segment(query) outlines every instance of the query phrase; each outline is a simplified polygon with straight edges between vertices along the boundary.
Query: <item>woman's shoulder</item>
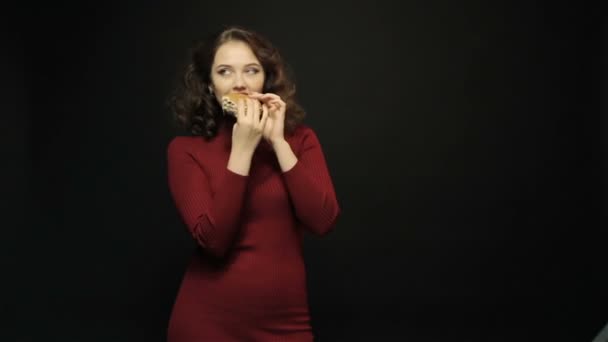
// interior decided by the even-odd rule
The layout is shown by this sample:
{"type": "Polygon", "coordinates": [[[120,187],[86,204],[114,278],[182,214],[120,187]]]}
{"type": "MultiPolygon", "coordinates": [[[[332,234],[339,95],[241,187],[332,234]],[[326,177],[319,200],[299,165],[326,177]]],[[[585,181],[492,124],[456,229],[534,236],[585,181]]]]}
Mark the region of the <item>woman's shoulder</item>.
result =
{"type": "Polygon", "coordinates": [[[203,136],[193,135],[184,136],[184,135],[175,136],[168,142],[167,149],[168,156],[187,155],[197,160],[214,160],[215,157],[224,155],[230,151],[229,147],[230,141],[226,136],[219,134],[206,140],[203,136]]]}
{"type": "Polygon", "coordinates": [[[299,123],[294,129],[291,135],[291,138],[300,141],[308,136],[312,135],[316,135],[312,127],[306,124],[302,123],[299,123]]]}
{"type": "Polygon", "coordinates": [[[175,136],[168,142],[167,149],[169,153],[179,152],[186,151],[190,150],[195,145],[199,144],[202,139],[201,137],[193,136],[175,136]]]}
{"type": "Polygon", "coordinates": [[[298,155],[308,148],[315,147],[321,147],[321,143],[315,130],[310,126],[300,123],[293,131],[291,135],[286,139],[294,151],[297,151],[295,155],[298,155]]]}
{"type": "Polygon", "coordinates": [[[205,140],[202,136],[174,136],[169,142],[167,146],[167,152],[169,155],[182,154],[188,154],[192,156],[207,155],[211,152],[218,149],[214,147],[220,140],[213,138],[209,140],[205,140]]]}
{"type": "Polygon", "coordinates": [[[294,130],[291,136],[292,143],[298,143],[298,144],[311,142],[318,142],[319,140],[316,130],[312,127],[306,124],[300,123],[294,130]]]}

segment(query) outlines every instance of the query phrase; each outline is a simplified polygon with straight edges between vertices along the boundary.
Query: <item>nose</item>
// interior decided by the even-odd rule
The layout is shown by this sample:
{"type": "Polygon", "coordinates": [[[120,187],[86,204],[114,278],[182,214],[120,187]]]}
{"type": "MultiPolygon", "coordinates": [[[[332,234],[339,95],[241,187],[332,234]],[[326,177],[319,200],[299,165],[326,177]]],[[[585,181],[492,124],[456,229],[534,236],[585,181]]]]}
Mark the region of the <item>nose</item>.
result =
{"type": "Polygon", "coordinates": [[[241,74],[237,73],[234,84],[234,91],[239,92],[245,91],[247,88],[245,83],[241,74]]]}

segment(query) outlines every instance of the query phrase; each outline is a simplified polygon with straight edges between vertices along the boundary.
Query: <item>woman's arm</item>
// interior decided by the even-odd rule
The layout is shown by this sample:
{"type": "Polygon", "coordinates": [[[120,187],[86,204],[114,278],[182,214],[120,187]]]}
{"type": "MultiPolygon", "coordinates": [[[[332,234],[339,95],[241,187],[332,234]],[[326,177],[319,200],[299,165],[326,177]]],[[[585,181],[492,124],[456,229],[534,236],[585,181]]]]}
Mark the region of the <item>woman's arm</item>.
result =
{"type": "Polygon", "coordinates": [[[285,140],[272,144],[281,167],[288,191],[295,208],[296,215],[301,222],[314,233],[322,236],[328,233],[333,227],[340,213],[340,208],[336,196],[334,188],[318,138],[312,129],[306,128],[303,139],[301,153],[297,158],[289,145],[285,140]]]}
{"type": "Polygon", "coordinates": [[[208,178],[200,166],[189,152],[182,139],[176,138],[168,145],[168,177],[170,192],[177,208],[189,231],[200,246],[215,257],[221,258],[225,256],[238,230],[241,213],[248,176],[235,173],[226,167],[221,168],[223,171],[218,191],[212,196],[208,178]]]}

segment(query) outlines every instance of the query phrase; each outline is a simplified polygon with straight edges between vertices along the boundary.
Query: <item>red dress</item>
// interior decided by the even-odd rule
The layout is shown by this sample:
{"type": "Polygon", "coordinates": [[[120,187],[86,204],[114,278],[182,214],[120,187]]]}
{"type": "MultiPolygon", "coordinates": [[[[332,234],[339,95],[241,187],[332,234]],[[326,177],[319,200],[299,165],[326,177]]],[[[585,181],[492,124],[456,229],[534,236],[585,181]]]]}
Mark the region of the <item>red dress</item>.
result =
{"type": "Polygon", "coordinates": [[[202,137],[175,137],[168,146],[168,181],[173,200],[185,224],[198,246],[187,268],[174,303],[168,328],[168,342],[228,342],[259,341],[312,342],[313,338],[308,307],[305,268],[302,252],[302,235],[305,230],[322,236],[332,229],[340,211],[333,186],[318,138],[310,127],[301,125],[286,139],[299,160],[293,168],[283,173],[272,147],[262,139],[254,154],[248,176],[239,175],[227,169],[231,143],[232,123],[226,122],[219,128],[218,135],[206,142],[202,137]]]}

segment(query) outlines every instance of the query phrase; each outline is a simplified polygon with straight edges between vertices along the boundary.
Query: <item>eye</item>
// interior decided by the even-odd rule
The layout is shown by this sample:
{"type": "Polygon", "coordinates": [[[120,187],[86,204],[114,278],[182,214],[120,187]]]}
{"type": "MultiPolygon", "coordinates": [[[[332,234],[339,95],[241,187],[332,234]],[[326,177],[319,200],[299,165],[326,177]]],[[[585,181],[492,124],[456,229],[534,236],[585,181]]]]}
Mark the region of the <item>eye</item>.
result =
{"type": "Polygon", "coordinates": [[[256,74],[260,72],[260,70],[256,68],[250,68],[252,69],[248,69],[247,72],[250,74],[256,74]]]}
{"type": "Polygon", "coordinates": [[[227,69],[220,69],[219,71],[218,69],[218,74],[225,76],[226,75],[231,71],[227,69]]]}

